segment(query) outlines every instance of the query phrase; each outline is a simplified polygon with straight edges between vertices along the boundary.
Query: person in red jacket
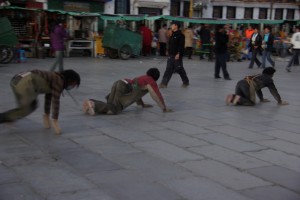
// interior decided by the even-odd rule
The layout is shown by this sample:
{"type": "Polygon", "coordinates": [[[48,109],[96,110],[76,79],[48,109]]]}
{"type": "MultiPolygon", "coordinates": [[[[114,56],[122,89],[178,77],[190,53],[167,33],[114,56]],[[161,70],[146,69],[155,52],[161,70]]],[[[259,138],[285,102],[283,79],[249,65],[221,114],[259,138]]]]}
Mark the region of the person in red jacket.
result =
{"type": "Polygon", "coordinates": [[[167,108],[165,104],[164,100],[159,90],[158,86],[156,82],[160,76],[160,71],[156,68],[150,68],[145,75],[140,76],[133,79],[124,79],[116,81],[113,85],[110,93],[106,97],[107,102],[91,99],[85,100],[83,103],[83,111],[88,114],[92,115],[99,114],[118,114],[122,112],[126,108],[134,103],[136,103],[144,108],[152,107],[153,105],[145,104],[141,98],[149,92],[152,98],[164,112],[171,112],[172,110],[167,108]]]}
{"type": "Polygon", "coordinates": [[[152,31],[147,27],[143,24],[142,24],[140,28],[140,33],[142,34],[143,38],[143,43],[142,52],[144,56],[147,56],[151,54],[151,43],[153,38],[152,33],[152,31]]]}

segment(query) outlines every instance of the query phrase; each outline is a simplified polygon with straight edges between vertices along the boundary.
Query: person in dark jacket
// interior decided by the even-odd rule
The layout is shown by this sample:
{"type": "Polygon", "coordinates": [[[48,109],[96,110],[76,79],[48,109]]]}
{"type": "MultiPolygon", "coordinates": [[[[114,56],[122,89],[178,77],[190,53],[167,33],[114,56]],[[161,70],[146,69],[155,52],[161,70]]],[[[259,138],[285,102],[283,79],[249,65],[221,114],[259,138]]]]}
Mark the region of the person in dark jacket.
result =
{"type": "Polygon", "coordinates": [[[226,99],[226,103],[227,105],[232,104],[234,105],[253,106],[256,104],[256,94],[261,102],[269,102],[269,100],[264,98],[263,96],[262,89],[263,88],[267,87],[277,102],[281,105],[287,105],[288,103],[282,100],[277,90],[273,80],[273,76],[276,71],[275,69],[271,67],[266,67],[262,72],[262,74],[260,74],[252,76],[247,76],[243,79],[238,82],[236,86],[235,93],[236,94],[229,94],[226,99]]]}
{"type": "Polygon", "coordinates": [[[271,56],[273,48],[274,38],[273,34],[271,32],[271,28],[270,26],[266,26],[264,29],[264,33],[262,45],[263,49],[264,49],[262,57],[262,68],[265,68],[266,66],[266,61],[267,59],[272,66],[273,67],[275,67],[275,63],[272,59],[271,56]]]}
{"type": "MultiPolygon", "coordinates": [[[[211,37],[209,27],[209,25],[207,24],[201,26],[201,30],[199,32],[200,37],[201,41],[201,45],[200,60],[204,59],[203,54],[203,52],[210,52],[211,50],[211,37]]],[[[211,53],[209,53],[209,59],[212,60],[211,55],[211,53]]]]}
{"type": "Polygon", "coordinates": [[[52,123],[55,130],[56,134],[60,134],[61,130],[58,123],[59,110],[60,106],[60,97],[64,89],[65,90],[69,90],[75,87],[79,87],[80,83],[80,77],[78,73],[72,70],[65,70],[61,72],[53,72],[37,70],[30,70],[32,71],[23,72],[16,75],[11,79],[10,85],[15,95],[18,106],[18,108],[12,109],[0,114],[0,123],[13,122],[20,119],[25,117],[33,112],[37,107],[38,103],[37,98],[39,94],[45,94],[44,116],[43,116],[45,128],[50,128],[50,118],[49,120],[50,109],[52,106],[52,123]]]}
{"type": "Polygon", "coordinates": [[[229,40],[229,38],[228,34],[223,25],[219,25],[216,27],[215,40],[215,52],[216,56],[215,65],[215,70],[214,75],[215,79],[217,79],[221,78],[219,74],[220,74],[220,69],[222,68],[223,75],[225,80],[231,80],[231,79],[227,70],[227,63],[226,65],[227,57],[227,44],[229,40]]]}
{"type": "Polygon", "coordinates": [[[51,28],[50,39],[51,37],[51,43],[52,47],[55,52],[55,55],[56,59],[54,63],[50,69],[50,71],[54,71],[57,66],[59,67],[59,71],[63,71],[64,69],[63,62],[64,50],[65,48],[64,41],[68,36],[67,32],[64,27],[63,25],[63,21],[59,19],[55,21],[55,22],[51,28]]]}
{"type": "Polygon", "coordinates": [[[172,33],[171,37],[169,39],[167,67],[164,73],[162,81],[160,85],[160,88],[166,88],[170,79],[171,79],[173,73],[175,72],[179,74],[183,82],[182,87],[187,87],[189,84],[189,80],[187,76],[186,72],[183,66],[183,61],[182,59],[184,54],[185,42],[185,37],[179,28],[180,28],[180,23],[176,21],[173,21],[171,25],[172,33]]]}
{"type": "Polygon", "coordinates": [[[262,47],[261,48],[262,42],[262,36],[259,34],[258,27],[254,27],[254,32],[251,37],[250,40],[248,47],[252,53],[251,62],[250,60],[249,68],[253,68],[254,62],[255,62],[259,69],[260,65],[261,67],[261,63],[258,59],[257,56],[259,52],[260,52],[262,47]]]}

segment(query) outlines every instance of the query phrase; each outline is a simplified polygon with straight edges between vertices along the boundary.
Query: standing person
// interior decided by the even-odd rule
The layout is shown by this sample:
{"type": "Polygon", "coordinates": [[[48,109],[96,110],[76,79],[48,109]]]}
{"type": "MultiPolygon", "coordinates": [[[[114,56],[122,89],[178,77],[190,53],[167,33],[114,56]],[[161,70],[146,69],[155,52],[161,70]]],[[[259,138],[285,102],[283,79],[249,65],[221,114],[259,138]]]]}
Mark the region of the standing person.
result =
{"type": "Polygon", "coordinates": [[[231,79],[227,70],[227,63],[226,65],[227,57],[227,44],[229,40],[229,37],[227,31],[225,30],[223,25],[219,25],[216,27],[215,40],[215,52],[216,56],[215,65],[215,70],[214,75],[215,79],[217,79],[221,78],[219,74],[220,74],[220,69],[222,68],[223,75],[225,80],[231,80],[231,79]]]}
{"type": "Polygon", "coordinates": [[[151,68],[145,73],[147,74],[134,78],[133,80],[129,79],[125,79],[116,81],[113,85],[110,94],[106,95],[107,103],[97,100],[91,99],[85,100],[83,104],[83,111],[88,114],[92,115],[99,114],[118,114],[122,112],[126,108],[134,103],[136,103],[144,108],[152,107],[152,106],[143,102],[142,97],[149,92],[154,101],[156,102],[163,112],[171,112],[172,110],[167,108],[165,104],[164,100],[159,90],[158,86],[156,82],[160,76],[160,71],[156,68],[151,68]]]}
{"type": "Polygon", "coordinates": [[[291,67],[294,62],[295,65],[295,60],[297,60],[299,56],[300,50],[300,26],[297,26],[296,28],[296,32],[292,35],[291,42],[293,46],[293,53],[292,57],[287,66],[286,69],[289,72],[291,72],[291,67]]]}
{"type": "Polygon", "coordinates": [[[151,54],[151,43],[153,38],[152,33],[152,32],[149,28],[144,25],[146,24],[142,24],[140,28],[140,33],[141,33],[143,37],[143,41],[142,52],[144,56],[147,56],[151,54]]]}
{"type": "Polygon", "coordinates": [[[183,82],[182,87],[187,87],[189,84],[189,80],[187,76],[186,72],[183,66],[183,61],[182,59],[184,54],[185,38],[180,29],[180,23],[177,21],[172,21],[171,26],[172,34],[170,38],[169,37],[168,50],[168,57],[166,69],[164,73],[162,81],[160,85],[160,88],[166,88],[168,84],[168,83],[172,76],[174,72],[178,73],[180,76],[183,82]]]}
{"type": "MultiPolygon", "coordinates": [[[[254,31],[253,26],[250,24],[249,24],[247,29],[245,31],[246,44],[246,48],[250,47],[249,46],[250,41],[251,43],[251,36],[253,35],[254,31]]],[[[252,55],[250,51],[249,52],[246,56],[246,59],[250,60],[252,55]]]]}
{"type": "Polygon", "coordinates": [[[250,60],[249,68],[253,68],[254,62],[255,62],[259,69],[260,65],[261,67],[261,62],[260,62],[257,57],[260,50],[261,51],[262,40],[262,36],[260,35],[258,31],[258,27],[254,27],[254,32],[251,37],[250,40],[249,44],[249,48],[252,53],[251,62],[250,60]]]}
{"type": "Polygon", "coordinates": [[[167,26],[168,25],[164,24],[163,25],[159,30],[159,39],[158,37],[159,43],[159,48],[160,56],[166,56],[166,51],[167,39],[168,41],[167,36],[167,26]]]}
{"type": "Polygon", "coordinates": [[[274,38],[273,34],[271,32],[271,28],[270,26],[266,26],[264,29],[264,33],[262,45],[264,50],[263,52],[262,59],[262,68],[265,68],[266,66],[266,58],[272,66],[273,67],[275,67],[275,63],[272,59],[271,56],[273,48],[274,38]]]}
{"type": "Polygon", "coordinates": [[[275,69],[271,67],[266,67],[262,72],[262,74],[260,74],[253,76],[247,76],[243,79],[238,82],[236,86],[235,93],[236,94],[231,94],[227,96],[226,101],[227,105],[231,104],[236,105],[250,106],[254,106],[256,103],[256,94],[261,102],[270,102],[269,100],[264,98],[263,96],[262,89],[263,88],[267,87],[268,88],[275,99],[280,105],[287,105],[288,103],[282,100],[277,90],[273,80],[273,76],[276,71],[275,69]]]}
{"type": "Polygon", "coordinates": [[[64,89],[67,90],[73,89],[75,87],[79,87],[80,83],[80,77],[78,73],[72,70],[66,70],[59,72],[53,72],[37,70],[31,70],[31,71],[20,73],[14,76],[11,80],[10,85],[15,95],[18,106],[18,108],[12,109],[0,114],[0,123],[12,122],[20,119],[25,117],[33,112],[37,108],[38,104],[37,98],[39,94],[45,94],[44,117],[43,115],[45,128],[50,128],[50,121],[49,117],[50,113],[50,109],[52,106],[52,124],[55,130],[56,134],[60,134],[61,130],[58,123],[59,110],[60,106],[60,97],[64,89]]]}
{"type": "Polygon", "coordinates": [[[52,47],[55,52],[55,55],[56,59],[50,70],[50,71],[54,71],[57,66],[59,67],[59,71],[63,71],[64,70],[63,61],[64,52],[65,48],[64,43],[64,39],[68,37],[67,31],[65,29],[63,25],[63,21],[59,19],[55,21],[55,22],[51,28],[51,32],[50,35],[52,47]]]}
{"type": "Polygon", "coordinates": [[[192,26],[190,25],[184,30],[185,42],[185,49],[189,60],[190,59],[192,58],[193,50],[193,46],[194,34],[192,28],[192,26]]]}
{"type": "MultiPolygon", "coordinates": [[[[203,52],[211,52],[211,34],[209,29],[209,25],[207,24],[203,25],[202,26],[200,32],[199,30],[199,34],[201,41],[201,45],[200,60],[204,59],[203,54],[203,52]]],[[[210,55],[211,53],[209,55],[210,58],[208,59],[212,60],[212,55],[210,55]]]]}

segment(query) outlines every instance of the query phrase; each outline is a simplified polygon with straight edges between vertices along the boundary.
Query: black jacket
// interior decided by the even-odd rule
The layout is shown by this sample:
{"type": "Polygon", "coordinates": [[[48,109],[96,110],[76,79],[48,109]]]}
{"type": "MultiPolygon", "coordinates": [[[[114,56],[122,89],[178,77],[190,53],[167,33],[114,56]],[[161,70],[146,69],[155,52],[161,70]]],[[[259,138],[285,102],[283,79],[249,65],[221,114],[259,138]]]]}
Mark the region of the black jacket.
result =
{"type": "Polygon", "coordinates": [[[271,76],[264,74],[262,74],[257,76],[253,79],[256,84],[255,88],[256,90],[257,95],[261,101],[262,99],[263,101],[263,94],[261,89],[266,87],[268,88],[270,92],[277,101],[279,103],[281,103],[281,98],[279,94],[271,76]]]}
{"type": "Polygon", "coordinates": [[[216,32],[215,37],[215,53],[218,54],[223,54],[227,53],[227,44],[229,40],[229,38],[227,34],[225,33],[227,32],[216,32]]]}
{"type": "MultiPolygon", "coordinates": [[[[267,40],[265,50],[268,51],[272,51],[273,49],[274,38],[273,34],[270,33],[268,38],[268,42],[267,40]]],[[[261,40],[264,40],[264,36],[263,39],[261,40]]]]}
{"type": "Polygon", "coordinates": [[[202,44],[206,44],[210,43],[211,38],[210,35],[210,30],[207,28],[202,28],[199,33],[202,44]]]}
{"type": "Polygon", "coordinates": [[[181,31],[182,30],[178,30],[174,32],[173,31],[172,35],[169,40],[169,45],[168,52],[169,56],[175,56],[178,52],[180,55],[180,57],[182,57],[184,53],[185,41],[185,37],[181,31]]]}
{"type": "Polygon", "coordinates": [[[258,34],[255,39],[254,44],[252,44],[252,37],[253,37],[255,33],[253,33],[250,39],[250,41],[248,45],[248,46],[250,49],[250,51],[253,51],[254,46],[258,46],[258,49],[261,50],[262,40],[262,36],[258,33],[256,34],[258,34]]]}

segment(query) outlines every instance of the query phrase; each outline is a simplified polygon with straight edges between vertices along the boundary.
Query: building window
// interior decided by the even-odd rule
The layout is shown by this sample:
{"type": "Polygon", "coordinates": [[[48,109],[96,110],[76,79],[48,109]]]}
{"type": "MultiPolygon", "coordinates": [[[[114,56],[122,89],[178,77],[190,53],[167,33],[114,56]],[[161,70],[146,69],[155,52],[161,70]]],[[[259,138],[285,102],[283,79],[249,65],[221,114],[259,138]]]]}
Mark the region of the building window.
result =
{"type": "Polygon", "coordinates": [[[190,2],[188,2],[184,1],[184,5],[183,16],[185,17],[189,17],[189,12],[190,2]]]}
{"type": "Polygon", "coordinates": [[[280,20],[283,19],[283,9],[275,9],[275,15],[274,19],[276,20],[280,20]]]}
{"type": "Polygon", "coordinates": [[[222,10],[223,10],[222,6],[213,6],[213,18],[222,18],[222,10]]]}
{"type": "Polygon", "coordinates": [[[286,19],[294,19],[295,11],[294,9],[287,9],[287,12],[286,19]]]}
{"type": "Polygon", "coordinates": [[[244,17],[246,19],[253,19],[253,8],[245,8],[244,17]]]}
{"type": "Polygon", "coordinates": [[[171,6],[170,15],[173,16],[179,16],[180,8],[180,2],[172,1],[171,1],[171,6]]]}
{"type": "Polygon", "coordinates": [[[229,7],[227,7],[227,11],[226,18],[228,19],[232,19],[236,18],[236,7],[227,6],[229,7]]]}
{"type": "Polygon", "coordinates": [[[129,11],[129,0],[115,0],[115,14],[130,14],[129,11]]]}
{"type": "Polygon", "coordinates": [[[259,19],[267,19],[268,9],[266,8],[259,8],[259,19]]]}

